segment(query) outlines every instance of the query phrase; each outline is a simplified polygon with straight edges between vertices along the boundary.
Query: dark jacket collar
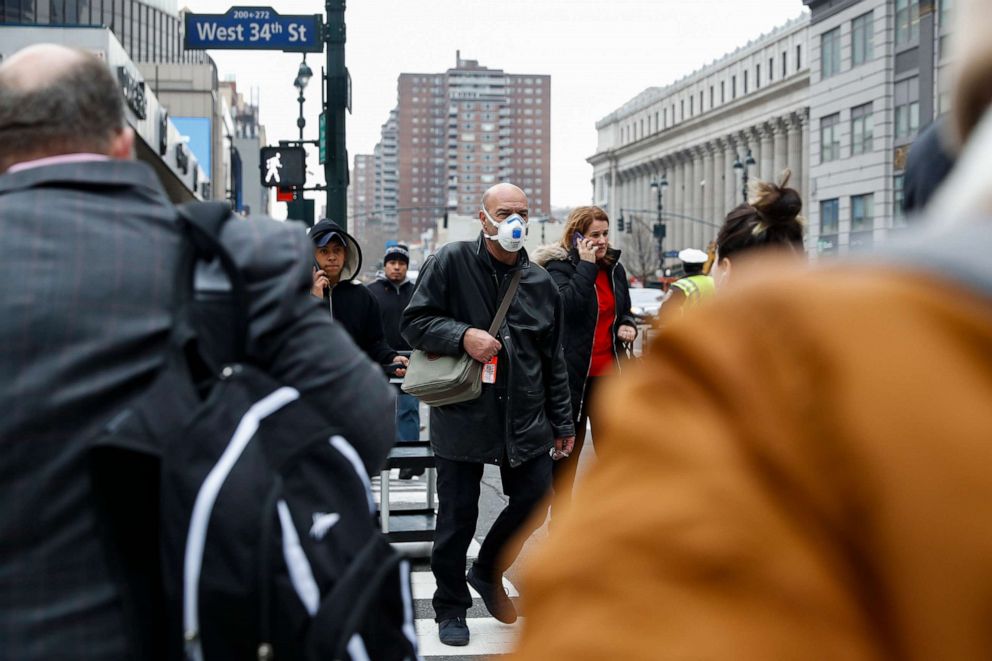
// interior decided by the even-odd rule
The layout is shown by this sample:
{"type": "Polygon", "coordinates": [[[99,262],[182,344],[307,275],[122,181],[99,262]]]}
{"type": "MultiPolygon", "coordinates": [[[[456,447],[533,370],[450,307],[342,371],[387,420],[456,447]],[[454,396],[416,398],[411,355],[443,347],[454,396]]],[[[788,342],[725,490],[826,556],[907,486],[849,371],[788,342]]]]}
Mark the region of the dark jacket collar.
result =
{"type": "Polygon", "coordinates": [[[62,185],[66,187],[87,188],[95,190],[103,188],[118,188],[123,185],[144,188],[153,193],[165,197],[165,193],[151,166],[143,162],[131,160],[106,160],[59,164],[34,167],[12,173],[0,174],[0,194],[28,189],[40,186],[62,185]]]}

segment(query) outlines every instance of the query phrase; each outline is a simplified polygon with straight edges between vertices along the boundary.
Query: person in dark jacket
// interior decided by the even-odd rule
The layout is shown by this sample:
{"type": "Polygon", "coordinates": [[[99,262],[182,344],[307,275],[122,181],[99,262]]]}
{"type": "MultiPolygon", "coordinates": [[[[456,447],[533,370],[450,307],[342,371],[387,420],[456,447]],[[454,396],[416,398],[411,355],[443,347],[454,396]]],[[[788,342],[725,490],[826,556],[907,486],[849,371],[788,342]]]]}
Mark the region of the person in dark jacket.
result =
{"type": "Polygon", "coordinates": [[[402,333],[413,348],[444,355],[469,354],[474,360],[494,366],[489,380],[484,370],[482,394],[475,400],[431,408],[431,441],[436,457],[439,507],[431,565],[438,584],[433,603],[442,643],[463,646],[470,640],[464,614],[473,603],[465,580],[480,593],[489,611],[501,622],[511,623],[517,615],[502,587],[502,575],[516,557],[526,536],[542,523],[543,517],[532,516],[551,486],[552,458],[569,454],[574,441],[567,371],[561,345],[562,309],[556,285],[546,271],[531,265],[522,247],[528,209],[527,197],[516,185],[498,184],[485,192],[479,217],[483,230],[477,240],[446,244],[423,265],[412,300],[403,314],[402,333]],[[467,577],[465,573],[466,554],[477,524],[480,487],[484,463],[498,464],[508,504],[493,524],[467,577]],[[521,274],[519,287],[496,338],[487,333],[501,299],[517,271],[521,274]]]}
{"type": "MultiPolygon", "coordinates": [[[[168,364],[170,333],[178,320],[173,294],[184,243],[176,210],[152,166],[133,160],[134,134],[127,124],[119,80],[106,61],[89,52],[38,43],[7,57],[0,67],[0,331],[0,504],[0,658],[22,661],[107,661],[166,658],[159,620],[140,616],[161,608],[140,584],[127,583],[123,562],[112,560],[142,546],[123,546],[105,532],[107,510],[90,473],[92,441],[168,364]]],[[[392,418],[380,414],[394,405],[392,391],[339,325],[333,324],[309,295],[312,246],[299,226],[262,217],[226,221],[219,238],[243,277],[248,296],[247,361],[315,403],[327,422],[339,426],[371,475],[379,472],[395,437],[392,418]],[[322,341],[341,350],[313,351],[322,341]]],[[[196,277],[198,294],[210,284],[196,277]]],[[[246,635],[252,635],[255,623],[245,622],[246,635]]]]}
{"type": "MultiPolygon", "coordinates": [[[[568,217],[562,237],[558,244],[543,247],[535,251],[535,261],[549,272],[558,287],[564,309],[565,329],[563,342],[568,370],[572,417],[576,430],[576,444],[571,454],[554,465],[556,507],[569,501],[574,482],[579,456],[584,442],[590,407],[601,380],[619,372],[624,349],[622,345],[637,338],[636,322],[632,314],[627,275],[619,261],[620,251],[609,246],[609,217],[600,207],[585,206],[574,209],[568,217]]],[[[593,438],[597,436],[598,423],[592,418],[593,438]]]]}
{"type": "MultiPolygon", "coordinates": [[[[366,286],[378,303],[387,343],[397,351],[410,351],[409,345],[400,333],[401,315],[413,295],[414,284],[407,279],[409,260],[409,249],[406,245],[396,244],[387,247],[383,259],[384,269],[383,274],[366,286]]],[[[419,401],[413,396],[400,391],[397,395],[397,433],[399,442],[419,441],[420,435],[419,401]]],[[[423,471],[416,472],[412,469],[402,469],[400,477],[408,478],[423,471]]]]}
{"type": "MultiPolygon", "coordinates": [[[[323,300],[334,319],[346,329],[351,337],[372,361],[383,366],[408,364],[408,358],[400,355],[386,342],[379,308],[375,299],[364,285],[352,280],[360,271],[362,263],[362,254],[358,242],[334,222],[328,219],[321,219],[310,231],[309,235],[314,245],[314,257],[312,295],[323,300]]],[[[390,375],[405,376],[405,368],[397,368],[390,375]]]]}

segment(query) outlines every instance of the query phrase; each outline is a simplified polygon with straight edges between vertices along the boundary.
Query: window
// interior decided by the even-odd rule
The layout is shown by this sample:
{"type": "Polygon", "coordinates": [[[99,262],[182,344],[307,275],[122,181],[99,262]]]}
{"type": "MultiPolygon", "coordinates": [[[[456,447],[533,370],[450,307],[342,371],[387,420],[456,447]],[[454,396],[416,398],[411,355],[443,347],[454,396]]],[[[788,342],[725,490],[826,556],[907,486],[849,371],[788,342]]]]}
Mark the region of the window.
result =
{"type": "Polygon", "coordinates": [[[801,45],[796,45],[796,71],[799,71],[801,68],[801,52],[802,48],[801,45]]]}
{"type": "Polygon", "coordinates": [[[787,75],[787,54],[784,50],[781,55],[781,75],[784,79],[787,75]]]}
{"type": "Polygon", "coordinates": [[[953,8],[953,0],[939,0],[938,4],[939,6],[939,20],[941,28],[949,25],[950,15],[953,8]]]}
{"type": "Polygon", "coordinates": [[[748,92],[748,72],[746,69],[743,73],[743,91],[742,93],[746,95],[748,92]]]}
{"type": "Polygon", "coordinates": [[[732,99],[736,99],[736,76],[732,76],[731,81],[731,85],[732,99]]]}
{"type": "Polygon", "coordinates": [[[715,106],[714,95],[714,86],[711,85],[709,89],[709,104],[711,109],[715,106]]]}
{"type": "Polygon", "coordinates": [[[873,107],[872,102],[852,108],[851,113],[851,154],[854,155],[866,153],[872,151],[873,136],[873,107]]]}
{"type": "Polygon", "coordinates": [[[894,87],[895,107],[895,135],[897,139],[913,138],[919,127],[919,86],[918,77],[914,77],[897,82],[894,87]]]}
{"type": "Polygon", "coordinates": [[[821,34],[821,79],[828,78],[840,72],[840,27],[821,34]]]}
{"type": "Polygon", "coordinates": [[[699,93],[699,111],[703,113],[704,103],[704,98],[703,93],[701,90],[699,93]]]}
{"type": "Polygon", "coordinates": [[[903,208],[903,204],[904,174],[894,175],[893,182],[893,227],[905,227],[906,223],[903,208]]]}
{"type": "Polygon", "coordinates": [[[683,99],[681,100],[680,101],[680,110],[679,117],[680,121],[684,120],[685,116],[684,111],[684,99],[683,99]]]}
{"type": "Polygon", "coordinates": [[[852,22],[851,30],[852,34],[852,66],[857,66],[863,64],[871,59],[873,55],[873,12],[868,13],[855,18],[852,22]]]}
{"type": "Polygon", "coordinates": [[[694,116],[694,96],[690,96],[690,116],[694,116]]]}
{"type": "Polygon", "coordinates": [[[874,194],[851,196],[851,225],[849,245],[853,248],[866,248],[871,247],[873,240],[874,219],[873,206],[874,194]]]}
{"type": "Polygon", "coordinates": [[[756,67],[755,84],[755,88],[759,90],[761,83],[761,65],[757,63],[756,67]]]}
{"type": "Polygon", "coordinates": [[[820,233],[817,248],[819,254],[828,254],[837,252],[837,238],[839,222],[839,199],[820,200],[820,233]]]}
{"type": "Polygon", "coordinates": [[[720,94],[720,100],[721,104],[725,103],[725,81],[721,81],[720,86],[721,93],[720,94]]]}
{"type": "Polygon", "coordinates": [[[918,40],[919,24],[919,0],[895,0],[896,11],[895,28],[895,42],[897,46],[909,43],[918,40]]]}
{"type": "Polygon", "coordinates": [[[839,113],[838,113],[821,118],[820,122],[821,164],[838,159],[840,146],[838,133],[839,117],[839,113]]]}
{"type": "Polygon", "coordinates": [[[666,108],[662,110],[663,126],[667,128],[668,124],[668,115],[667,108],[666,108]]]}
{"type": "Polygon", "coordinates": [[[656,132],[660,130],[661,129],[661,125],[659,123],[659,113],[655,111],[655,130],[656,132]]]}
{"type": "Polygon", "coordinates": [[[774,58],[769,58],[768,67],[768,81],[771,82],[773,81],[774,69],[774,58]]]}

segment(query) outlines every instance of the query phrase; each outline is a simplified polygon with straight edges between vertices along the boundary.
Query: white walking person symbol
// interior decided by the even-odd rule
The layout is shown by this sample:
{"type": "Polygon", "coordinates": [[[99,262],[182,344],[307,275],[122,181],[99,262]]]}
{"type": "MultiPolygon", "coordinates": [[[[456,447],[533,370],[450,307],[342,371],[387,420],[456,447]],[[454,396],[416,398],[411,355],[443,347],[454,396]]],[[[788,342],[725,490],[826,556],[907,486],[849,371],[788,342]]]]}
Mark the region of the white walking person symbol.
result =
{"type": "Polygon", "coordinates": [[[274,181],[278,184],[281,180],[279,172],[282,166],[281,161],[281,153],[277,152],[273,157],[266,159],[266,165],[267,171],[265,181],[267,183],[274,179],[274,181]]]}

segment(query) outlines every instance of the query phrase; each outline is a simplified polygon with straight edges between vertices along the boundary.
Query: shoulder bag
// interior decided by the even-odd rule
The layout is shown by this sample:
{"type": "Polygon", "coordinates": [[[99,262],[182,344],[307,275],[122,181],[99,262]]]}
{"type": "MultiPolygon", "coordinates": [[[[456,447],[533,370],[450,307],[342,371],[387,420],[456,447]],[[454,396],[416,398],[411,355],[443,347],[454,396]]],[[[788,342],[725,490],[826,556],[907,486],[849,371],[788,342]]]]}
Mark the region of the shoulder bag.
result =
{"type": "MultiPolygon", "coordinates": [[[[404,381],[401,387],[404,392],[414,396],[430,406],[441,406],[473,400],[481,396],[482,384],[482,364],[466,353],[455,356],[435,354],[416,349],[412,352],[404,381]]],[[[518,270],[512,277],[509,287],[503,298],[489,329],[490,335],[496,336],[516,292],[523,270],[518,270]]]]}

